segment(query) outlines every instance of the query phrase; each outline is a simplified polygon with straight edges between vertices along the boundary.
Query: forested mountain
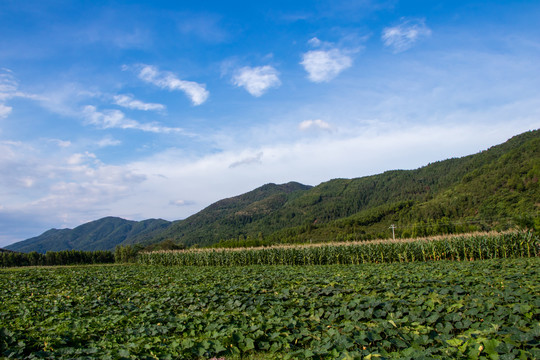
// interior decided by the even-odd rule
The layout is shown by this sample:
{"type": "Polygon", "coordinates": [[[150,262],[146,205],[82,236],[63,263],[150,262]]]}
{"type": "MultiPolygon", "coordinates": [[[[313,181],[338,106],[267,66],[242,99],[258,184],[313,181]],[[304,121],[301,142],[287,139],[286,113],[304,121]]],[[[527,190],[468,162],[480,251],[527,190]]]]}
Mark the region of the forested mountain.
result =
{"type": "Polygon", "coordinates": [[[298,184],[288,193],[273,194],[262,199],[252,196],[280,185],[266,185],[247,194],[218,202],[187,219],[172,225],[151,241],[156,242],[169,239],[187,246],[197,245],[206,246],[220,242],[224,246],[251,245],[285,242],[295,242],[367,239],[391,235],[388,226],[396,223],[398,236],[418,236],[442,233],[506,228],[533,221],[538,221],[540,209],[540,131],[536,130],[519,135],[502,144],[473,155],[436,162],[415,170],[396,170],[377,175],[353,179],[334,179],[312,188],[304,187],[298,184]]]}
{"type": "MultiPolygon", "coordinates": [[[[253,223],[258,223],[278,212],[288,203],[300,196],[312,187],[295,182],[280,185],[267,184],[242,195],[218,201],[194,215],[182,221],[177,221],[157,236],[146,243],[156,242],[170,239],[188,246],[196,244],[201,245],[208,245],[220,240],[249,234],[260,229],[251,229],[249,225],[253,223]]],[[[281,226],[288,226],[284,222],[281,226]]]]}
{"type": "Polygon", "coordinates": [[[89,251],[100,250],[113,250],[118,245],[136,236],[140,239],[144,239],[146,236],[153,237],[155,233],[161,231],[172,223],[159,219],[151,219],[138,222],[126,220],[115,217],[106,217],[104,218],[81,225],[73,229],[52,229],[47,231],[39,236],[32,238],[7,246],[6,249],[22,252],[28,252],[35,251],[43,253],[47,251],[76,250],[85,250],[89,251]]]}
{"type": "Polygon", "coordinates": [[[390,236],[389,225],[396,224],[396,235],[404,237],[479,230],[502,229],[518,226],[532,228],[540,226],[540,129],[516,136],[504,143],[473,155],[436,162],[415,170],[395,170],[376,175],[352,179],[334,179],[312,187],[293,182],[280,185],[268,184],[242,195],[219,201],[186,219],[171,223],[163,220],[129,221],[116,218],[106,218],[82,225],[72,230],[50,230],[40,236],[6,247],[20,252],[73,249],[87,250],[112,249],[118,244],[154,244],[165,241],[187,246],[225,246],[258,245],[277,243],[367,239],[390,236]]]}

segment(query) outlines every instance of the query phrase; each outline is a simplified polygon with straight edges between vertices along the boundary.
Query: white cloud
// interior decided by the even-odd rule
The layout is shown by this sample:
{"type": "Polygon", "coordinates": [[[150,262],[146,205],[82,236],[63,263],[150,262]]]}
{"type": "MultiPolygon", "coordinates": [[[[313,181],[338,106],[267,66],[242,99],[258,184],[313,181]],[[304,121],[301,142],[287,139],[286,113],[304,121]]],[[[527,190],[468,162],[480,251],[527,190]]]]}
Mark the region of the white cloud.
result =
{"type": "Polygon", "coordinates": [[[123,94],[114,96],[114,100],[117,105],[130,109],[149,111],[149,110],[160,111],[165,109],[164,105],[156,103],[145,103],[141,101],[134,99],[132,95],[121,95],[123,94]]]}
{"type": "Polygon", "coordinates": [[[322,120],[318,119],[314,120],[308,120],[302,121],[299,125],[299,129],[303,131],[306,131],[312,129],[317,129],[329,131],[331,130],[331,128],[330,124],[322,120]]]}
{"type": "Polygon", "coordinates": [[[104,129],[114,128],[127,129],[134,129],[149,132],[160,133],[183,132],[183,129],[166,127],[155,123],[140,123],[134,120],[125,117],[124,113],[118,110],[110,109],[102,111],[98,111],[95,106],[88,105],[83,108],[83,114],[88,123],[95,125],[104,129]]]}
{"type": "Polygon", "coordinates": [[[5,118],[11,113],[12,109],[12,107],[5,105],[1,103],[0,104],[0,119],[5,118]]]}
{"type": "Polygon", "coordinates": [[[381,38],[385,46],[392,48],[395,54],[396,53],[405,51],[412,47],[416,42],[422,38],[427,37],[431,35],[431,31],[425,24],[425,20],[416,20],[411,19],[407,20],[403,20],[402,23],[396,26],[383,28],[381,38]]]}
{"type": "Polygon", "coordinates": [[[92,211],[129,194],[133,185],[143,182],[147,176],[121,166],[106,165],[99,160],[95,154],[85,151],[66,154],[64,149],[60,149],[54,152],[47,151],[39,144],[32,145],[18,142],[0,142],[0,149],[4,155],[0,159],[0,171],[3,175],[0,179],[1,188],[10,190],[3,194],[3,204],[6,209],[18,209],[37,214],[41,213],[49,218],[55,217],[62,212],[72,213],[92,211]],[[22,188],[26,189],[23,195],[17,190],[22,188]]]}
{"type": "Polygon", "coordinates": [[[352,58],[344,53],[342,50],[335,48],[328,50],[313,50],[303,54],[303,58],[301,64],[308,73],[309,80],[316,82],[328,82],[334,78],[340,73],[352,65],[352,58]]]}
{"type": "Polygon", "coordinates": [[[96,155],[92,153],[90,153],[86,151],[85,153],[77,153],[70,155],[66,161],[68,165],[79,165],[84,163],[89,160],[94,160],[96,159],[96,155]]]}
{"type": "Polygon", "coordinates": [[[233,78],[233,82],[236,86],[245,88],[252,96],[258,97],[264,94],[270,87],[279,87],[281,84],[278,71],[274,67],[266,65],[268,66],[250,67],[243,67],[237,70],[233,78]]]}
{"type": "Polygon", "coordinates": [[[189,97],[194,106],[198,106],[205,102],[209,98],[209,93],[206,89],[204,84],[200,84],[195,82],[178,79],[173,73],[160,71],[157,67],[149,65],[143,65],[140,69],[138,76],[141,80],[155,85],[163,89],[174,90],[181,90],[189,97]]]}

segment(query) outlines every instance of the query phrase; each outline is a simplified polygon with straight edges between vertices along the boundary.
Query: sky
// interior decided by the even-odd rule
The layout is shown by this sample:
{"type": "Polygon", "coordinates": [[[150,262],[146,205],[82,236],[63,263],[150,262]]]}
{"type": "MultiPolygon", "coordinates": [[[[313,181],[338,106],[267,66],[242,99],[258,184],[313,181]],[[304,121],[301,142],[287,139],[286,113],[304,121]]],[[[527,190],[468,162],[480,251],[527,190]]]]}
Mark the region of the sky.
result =
{"type": "Polygon", "coordinates": [[[368,0],[288,1],[126,1],[0,0],[0,247],[35,236],[51,228],[69,228],[110,215],[138,221],[150,218],[181,220],[221,199],[241,194],[265,184],[295,181],[312,186],[336,178],[356,178],[395,169],[414,169],[432,162],[477,153],[521,133],[540,128],[540,1],[372,1],[368,0]]]}

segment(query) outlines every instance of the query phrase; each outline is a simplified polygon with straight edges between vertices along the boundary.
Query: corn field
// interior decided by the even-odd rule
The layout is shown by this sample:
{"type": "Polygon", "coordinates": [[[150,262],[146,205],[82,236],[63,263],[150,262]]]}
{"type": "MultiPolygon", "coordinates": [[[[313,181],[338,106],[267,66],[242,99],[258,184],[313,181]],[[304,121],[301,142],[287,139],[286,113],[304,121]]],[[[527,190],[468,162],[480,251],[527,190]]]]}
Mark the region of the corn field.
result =
{"type": "Polygon", "coordinates": [[[312,246],[286,246],[262,248],[224,249],[212,249],[148,252],[139,254],[138,262],[148,265],[185,266],[234,266],[257,265],[320,265],[406,262],[448,260],[461,261],[469,261],[499,258],[534,257],[540,256],[540,237],[534,233],[519,232],[468,236],[458,236],[429,240],[425,239],[405,242],[386,242],[350,243],[312,246]]]}

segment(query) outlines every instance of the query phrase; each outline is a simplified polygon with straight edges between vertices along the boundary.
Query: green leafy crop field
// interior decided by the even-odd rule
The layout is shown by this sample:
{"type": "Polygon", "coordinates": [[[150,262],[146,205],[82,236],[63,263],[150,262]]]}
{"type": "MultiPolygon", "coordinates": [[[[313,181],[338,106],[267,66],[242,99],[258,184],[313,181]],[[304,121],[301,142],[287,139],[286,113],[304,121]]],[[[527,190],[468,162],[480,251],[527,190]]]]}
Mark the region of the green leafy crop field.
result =
{"type": "Polygon", "coordinates": [[[252,359],[295,358],[330,359],[435,358],[540,359],[540,257],[530,258],[378,264],[311,266],[185,267],[170,267],[135,265],[113,265],[0,269],[0,357],[62,359],[74,358],[129,359],[252,359]]]}

